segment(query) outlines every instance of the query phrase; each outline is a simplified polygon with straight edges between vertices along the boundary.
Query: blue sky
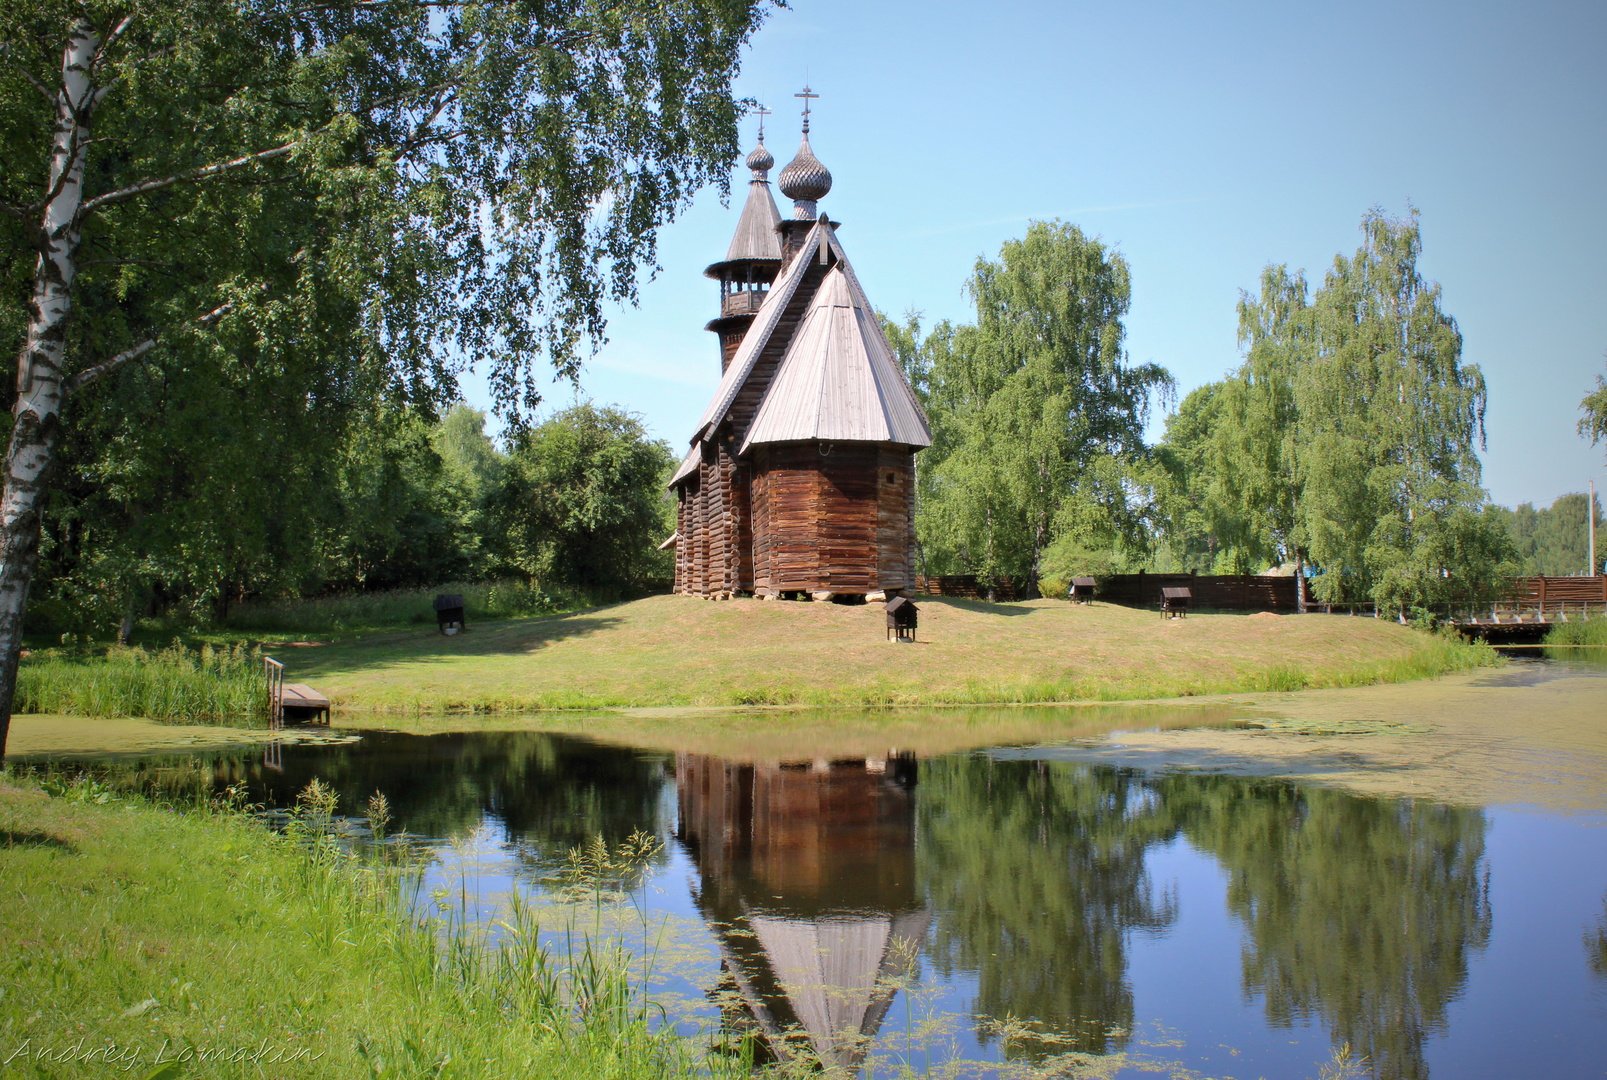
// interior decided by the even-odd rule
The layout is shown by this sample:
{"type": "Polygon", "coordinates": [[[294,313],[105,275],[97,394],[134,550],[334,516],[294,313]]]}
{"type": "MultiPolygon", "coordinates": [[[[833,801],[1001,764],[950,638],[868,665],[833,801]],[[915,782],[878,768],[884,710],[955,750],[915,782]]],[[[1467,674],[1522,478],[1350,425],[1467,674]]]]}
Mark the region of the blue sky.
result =
{"type": "MultiPolygon", "coordinates": [[[[1119,250],[1133,268],[1133,303],[1127,325],[1131,359],[1163,363],[1183,394],[1237,366],[1235,303],[1270,261],[1303,268],[1315,287],[1337,254],[1354,252],[1364,211],[1419,209],[1425,247],[1420,270],[1443,287],[1442,305],[1464,332],[1464,361],[1480,365],[1489,386],[1484,482],[1497,503],[1542,503],[1607,478],[1607,451],[1577,437],[1578,404],[1607,362],[1607,3],[1230,4],[1226,3],[1016,4],[794,0],[756,35],[738,89],[773,108],[766,139],[781,168],[798,146],[798,90],[806,80],[817,91],[811,143],[836,180],[820,209],[842,223],[840,237],[873,303],[890,315],[916,309],[929,321],[970,317],[963,286],[978,256],[992,257],[1033,218],[1069,220],[1119,250]]],[[[748,174],[735,169],[729,208],[710,191],[661,236],[662,273],[642,287],[640,306],[613,314],[608,345],[586,365],[580,396],[630,409],[679,452],[719,379],[718,349],[702,325],[718,310],[717,286],[700,272],[725,252],[748,174]]],[[[554,386],[549,403],[562,408],[576,395],[554,386]]],[[[755,123],[743,124],[743,152],[753,143],[755,123]]]]}

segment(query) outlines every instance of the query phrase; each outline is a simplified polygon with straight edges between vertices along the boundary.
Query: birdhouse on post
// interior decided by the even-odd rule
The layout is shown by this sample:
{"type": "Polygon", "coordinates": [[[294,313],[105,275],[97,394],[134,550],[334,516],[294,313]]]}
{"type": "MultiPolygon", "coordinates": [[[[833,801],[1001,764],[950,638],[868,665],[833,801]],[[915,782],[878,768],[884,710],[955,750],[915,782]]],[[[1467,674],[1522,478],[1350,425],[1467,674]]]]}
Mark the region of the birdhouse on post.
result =
{"type": "Polygon", "coordinates": [[[1161,610],[1164,617],[1186,617],[1192,599],[1191,590],[1186,587],[1162,587],[1161,610]]]}
{"type": "Polygon", "coordinates": [[[891,599],[885,604],[887,640],[914,643],[918,617],[918,606],[907,598],[900,596],[891,599]]]}

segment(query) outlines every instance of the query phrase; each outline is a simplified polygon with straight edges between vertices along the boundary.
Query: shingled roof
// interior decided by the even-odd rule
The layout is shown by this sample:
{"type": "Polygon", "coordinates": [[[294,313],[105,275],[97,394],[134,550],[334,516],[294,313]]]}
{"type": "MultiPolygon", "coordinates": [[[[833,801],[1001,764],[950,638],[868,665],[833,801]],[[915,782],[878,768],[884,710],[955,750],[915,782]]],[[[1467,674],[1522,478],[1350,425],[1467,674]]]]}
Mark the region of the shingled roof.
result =
{"type": "Polygon", "coordinates": [[[877,317],[863,294],[839,264],[827,272],[800,323],[769,386],[739,452],[757,444],[819,440],[889,443],[918,447],[929,446],[932,438],[917,402],[887,344],[877,317]]]}
{"type": "Polygon", "coordinates": [[[767,181],[756,179],[749,184],[749,192],[725,258],[726,262],[749,260],[766,260],[779,262],[782,256],[777,230],[781,219],[767,181]]]}
{"type": "MultiPolygon", "coordinates": [[[[837,260],[816,290],[778,370],[764,396],[741,451],[757,443],[802,440],[889,442],[916,447],[929,446],[932,438],[924,416],[895,360],[872,308],[828,222],[821,220],[812,228],[767,295],[700,421],[693,443],[708,438],[728,414],[824,244],[837,260]]],[[[688,472],[684,463],[673,484],[688,472]]]]}

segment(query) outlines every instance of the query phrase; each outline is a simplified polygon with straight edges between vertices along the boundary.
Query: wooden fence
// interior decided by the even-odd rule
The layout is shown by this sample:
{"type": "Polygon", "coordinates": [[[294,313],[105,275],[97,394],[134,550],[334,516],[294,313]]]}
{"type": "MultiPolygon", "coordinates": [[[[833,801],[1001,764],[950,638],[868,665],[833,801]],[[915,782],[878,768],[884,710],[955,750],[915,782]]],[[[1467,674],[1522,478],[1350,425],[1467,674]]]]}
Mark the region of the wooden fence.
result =
{"type": "Polygon", "coordinates": [[[1183,587],[1191,590],[1191,608],[1213,610],[1293,612],[1297,610],[1296,578],[1290,576],[1229,575],[1141,574],[1115,575],[1097,578],[1095,601],[1147,607],[1159,605],[1163,588],[1183,587]]]}
{"type": "MultiPolygon", "coordinates": [[[[1095,601],[1142,607],[1159,607],[1163,587],[1190,588],[1194,610],[1297,612],[1297,579],[1290,576],[1158,574],[1138,573],[1097,577],[1095,601]]],[[[1595,612],[1607,607],[1607,575],[1568,577],[1537,577],[1514,579],[1502,597],[1466,601],[1451,608],[1528,609],[1542,611],[1595,612]]],[[[986,580],[973,575],[917,576],[916,590],[927,595],[1007,601],[1028,599],[1038,595],[1035,584],[1026,579],[1001,578],[986,580]]],[[[1313,611],[1373,612],[1371,603],[1329,607],[1316,602],[1307,585],[1307,609],[1313,611]]]]}

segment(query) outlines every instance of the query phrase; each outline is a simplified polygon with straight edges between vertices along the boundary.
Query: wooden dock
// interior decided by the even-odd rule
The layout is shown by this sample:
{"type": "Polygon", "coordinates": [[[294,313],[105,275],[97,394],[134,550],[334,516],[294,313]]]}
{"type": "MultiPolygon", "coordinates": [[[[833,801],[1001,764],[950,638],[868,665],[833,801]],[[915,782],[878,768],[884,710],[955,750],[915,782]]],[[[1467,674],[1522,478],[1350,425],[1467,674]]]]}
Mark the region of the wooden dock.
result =
{"type": "Polygon", "coordinates": [[[331,707],[330,699],[307,684],[288,684],[284,682],[284,665],[270,657],[263,659],[268,686],[268,701],[270,728],[276,730],[282,728],[286,720],[329,724],[331,707]]]}

